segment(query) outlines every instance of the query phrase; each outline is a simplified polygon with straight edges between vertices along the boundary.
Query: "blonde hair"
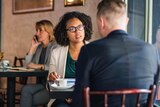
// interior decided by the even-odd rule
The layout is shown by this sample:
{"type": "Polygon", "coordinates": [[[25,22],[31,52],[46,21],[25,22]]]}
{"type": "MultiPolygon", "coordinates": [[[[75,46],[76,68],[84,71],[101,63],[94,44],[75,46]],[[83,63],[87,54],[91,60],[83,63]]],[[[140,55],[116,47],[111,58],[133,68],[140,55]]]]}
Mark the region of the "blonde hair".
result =
{"type": "Polygon", "coordinates": [[[41,29],[44,29],[47,33],[48,31],[49,36],[49,40],[50,42],[54,40],[54,36],[53,35],[54,33],[53,28],[53,24],[48,20],[42,20],[37,22],[36,21],[36,26],[35,26],[37,31],[37,29],[43,30],[41,29]]]}

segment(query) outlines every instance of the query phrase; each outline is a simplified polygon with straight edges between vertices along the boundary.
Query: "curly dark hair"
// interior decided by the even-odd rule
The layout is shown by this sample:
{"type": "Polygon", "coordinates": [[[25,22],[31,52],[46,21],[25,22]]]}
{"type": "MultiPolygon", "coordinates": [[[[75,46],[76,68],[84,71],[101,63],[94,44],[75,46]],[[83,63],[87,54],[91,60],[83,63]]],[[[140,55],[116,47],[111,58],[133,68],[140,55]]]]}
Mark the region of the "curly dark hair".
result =
{"type": "Polygon", "coordinates": [[[82,23],[85,27],[84,28],[85,33],[84,42],[85,40],[89,40],[91,39],[92,31],[92,26],[91,17],[83,13],[77,12],[78,11],[74,11],[72,12],[68,12],[66,13],[61,17],[59,22],[56,26],[54,31],[54,35],[57,42],[59,44],[62,46],[66,46],[69,45],[69,41],[67,37],[66,25],[67,21],[73,18],[78,18],[82,23]]]}

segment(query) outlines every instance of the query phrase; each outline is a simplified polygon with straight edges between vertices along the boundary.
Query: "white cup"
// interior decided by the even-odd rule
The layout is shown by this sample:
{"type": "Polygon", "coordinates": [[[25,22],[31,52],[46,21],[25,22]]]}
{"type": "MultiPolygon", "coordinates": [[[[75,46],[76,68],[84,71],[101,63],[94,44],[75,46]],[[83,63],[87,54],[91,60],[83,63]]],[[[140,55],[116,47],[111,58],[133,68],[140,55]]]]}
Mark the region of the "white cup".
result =
{"type": "Polygon", "coordinates": [[[67,85],[67,79],[58,79],[55,81],[58,81],[58,85],[61,87],[66,87],[67,85]]]}
{"type": "Polygon", "coordinates": [[[9,67],[9,60],[2,60],[2,64],[1,62],[3,68],[5,68],[9,67]]]}

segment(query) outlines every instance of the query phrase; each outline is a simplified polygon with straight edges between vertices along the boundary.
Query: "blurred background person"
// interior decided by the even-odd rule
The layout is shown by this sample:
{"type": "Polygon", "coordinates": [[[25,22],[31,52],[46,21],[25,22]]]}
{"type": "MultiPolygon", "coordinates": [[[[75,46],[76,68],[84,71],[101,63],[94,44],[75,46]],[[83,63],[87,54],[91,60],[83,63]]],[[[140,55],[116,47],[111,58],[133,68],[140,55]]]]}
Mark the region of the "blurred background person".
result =
{"type": "MultiPolygon", "coordinates": [[[[156,47],[158,51],[159,57],[159,61],[160,59],[160,27],[159,25],[156,33],[156,41],[154,45],[156,47]]],[[[156,99],[155,104],[154,102],[155,105],[153,106],[158,107],[160,106],[160,93],[159,95],[160,91],[160,88],[158,88],[156,99]]]]}
{"type": "Polygon", "coordinates": [[[53,32],[53,26],[51,22],[47,20],[42,20],[38,22],[37,21],[35,28],[36,26],[36,34],[33,36],[30,49],[29,50],[26,57],[25,58],[26,67],[28,68],[39,69],[47,70],[49,69],[50,55],[51,50],[52,50],[56,47],[56,43],[54,39],[53,32]]]}
{"type": "Polygon", "coordinates": [[[155,45],[158,50],[159,55],[160,57],[160,26],[159,26],[156,33],[156,40],[155,45]]]}
{"type": "MultiPolygon", "coordinates": [[[[36,35],[33,36],[31,46],[28,53],[27,54],[26,59],[25,57],[26,63],[26,67],[28,68],[45,70],[49,70],[49,66],[50,60],[51,51],[57,46],[53,35],[53,27],[52,23],[48,20],[43,20],[36,22],[35,29],[36,27],[36,35]]],[[[32,107],[38,105],[47,104],[49,100],[49,96],[48,92],[45,87],[46,83],[46,79],[38,79],[38,83],[41,83],[39,84],[31,84],[25,85],[22,89],[20,102],[20,106],[23,107],[32,107]],[[41,97],[42,96],[44,97],[41,97]]]]}

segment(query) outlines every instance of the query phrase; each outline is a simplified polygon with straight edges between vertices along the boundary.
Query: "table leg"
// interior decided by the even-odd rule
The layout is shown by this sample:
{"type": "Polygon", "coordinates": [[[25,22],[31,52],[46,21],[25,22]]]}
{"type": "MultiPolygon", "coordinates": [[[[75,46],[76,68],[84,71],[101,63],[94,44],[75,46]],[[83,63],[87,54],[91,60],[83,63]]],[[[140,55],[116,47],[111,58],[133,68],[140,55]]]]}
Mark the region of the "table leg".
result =
{"type": "Polygon", "coordinates": [[[15,107],[15,77],[8,77],[7,80],[7,107],[15,107]]]}

